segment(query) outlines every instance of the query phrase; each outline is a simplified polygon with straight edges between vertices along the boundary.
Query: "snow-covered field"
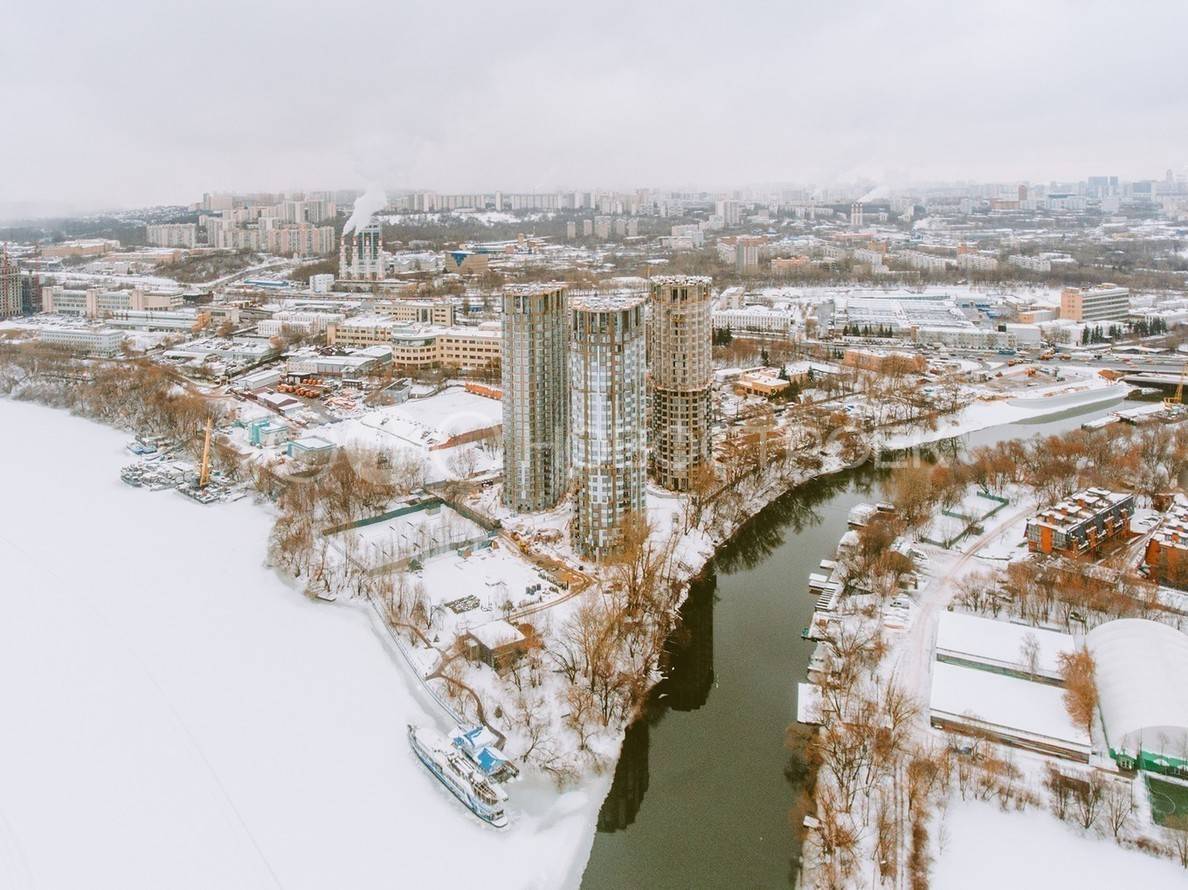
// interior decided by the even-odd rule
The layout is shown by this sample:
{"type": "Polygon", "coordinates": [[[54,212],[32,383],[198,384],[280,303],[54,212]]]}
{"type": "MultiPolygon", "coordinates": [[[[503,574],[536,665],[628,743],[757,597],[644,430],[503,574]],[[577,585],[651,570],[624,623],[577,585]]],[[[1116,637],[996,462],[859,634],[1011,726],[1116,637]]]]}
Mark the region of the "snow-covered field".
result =
{"type": "Polygon", "coordinates": [[[316,428],[312,432],[337,444],[379,448],[390,452],[409,451],[427,462],[428,481],[437,481],[458,476],[450,460],[460,451],[470,451],[473,470],[481,472],[496,468],[500,462],[491,452],[476,444],[463,445],[443,450],[430,450],[431,446],[440,445],[451,437],[497,426],[502,423],[502,402],[470,393],[457,386],[451,386],[438,394],[424,399],[411,399],[401,404],[372,410],[358,417],[316,428]]]}
{"type": "Polygon", "coordinates": [[[934,866],[932,885],[937,890],[1000,890],[1006,888],[1057,890],[1089,890],[1093,888],[1143,887],[1147,890],[1170,890],[1188,885],[1187,872],[1176,863],[1119,847],[1110,840],[1085,836],[1041,810],[1031,809],[1025,812],[1003,812],[991,803],[969,801],[952,804],[945,815],[941,836],[942,852],[934,866]]]}
{"type": "Polygon", "coordinates": [[[247,501],[202,507],[173,492],[152,493],[123,486],[117,479],[127,435],[43,407],[0,399],[0,465],[4,473],[0,544],[5,609],[0,642],[0,888],[230,888],[555,887],[577,884],[593,838],[595,817],[610,778],[602,777],[559,796],[550,786],[524,783],[511,787],[512,828],[501,834],[478,823],[413,760],[404,737],[407,722],[444,723],[363,607],[349,602],[311,603],[264,566],[269,513],[247,501]]]}

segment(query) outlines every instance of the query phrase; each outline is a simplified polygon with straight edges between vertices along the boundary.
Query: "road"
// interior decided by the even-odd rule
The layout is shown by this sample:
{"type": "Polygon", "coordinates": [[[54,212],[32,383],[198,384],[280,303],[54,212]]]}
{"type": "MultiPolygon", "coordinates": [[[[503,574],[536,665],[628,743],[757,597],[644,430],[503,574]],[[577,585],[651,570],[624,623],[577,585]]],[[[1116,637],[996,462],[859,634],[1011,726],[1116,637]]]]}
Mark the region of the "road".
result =
{"type": "Polygon", "coordinates": [[[275,258],[260,264],[249,267],[207,282],[195,282],[188,286],[200,288],[214,288],[223,286],[256,273],[292,264],[294,260],[279,258],[275,258]]]}
{"type": "Polygon", "coordinates": [[[934,578],[924,589],[910,627],[898,644],[900,651],[894,665],[893,672],[899,683],[920,705],[920,729],[929,727],[927,703],[930,697],[931,669],[935,644],[936,625],[940,611],[946,609],[957,592],[957,584],[966,573],[970,563],[985,546],[998,537],[1011,526],[1023,520],[1033,512],[1034,506],[1029,504],[1014,511],[999,521],[970,545],[942,576],[934,578]]]}

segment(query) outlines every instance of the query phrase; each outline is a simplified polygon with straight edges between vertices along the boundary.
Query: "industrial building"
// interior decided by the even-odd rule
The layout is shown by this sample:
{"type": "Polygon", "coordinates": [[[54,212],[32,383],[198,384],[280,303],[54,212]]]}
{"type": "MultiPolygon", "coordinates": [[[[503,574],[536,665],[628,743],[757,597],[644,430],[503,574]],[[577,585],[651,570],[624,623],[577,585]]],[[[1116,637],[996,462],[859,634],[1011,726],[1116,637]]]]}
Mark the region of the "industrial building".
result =
{"type": "Polygon", "coordinates": [[[384,278],[384,253],[382,245],[382,226],[378,223],[371,222],[357,230],[343,232],[340,249],[339,278],[344,280],[367,281],[375,281],[384,278]]]}
{"type": "Polygon", "coordinates": [[[1064,703],[1062,689],[1050,683],[1032,682],[1007,673],[962,666],[939,660],[932,665],[932,681],[929,705],[930,724],[938,729],[968,734],[1036,752],[1087,762],[1091,752],[1091,741],[1086,729],[1072,722],[1064,703]]]}
{"type": "Polygon", "coordinates": [[[1101,488],[1089,488],[1075,494],[1054,506],[1041,511],[1029,520],[1027,528],[1027,542],[1030,551],[1074,557],[1095,551],[1104,543],[1128,531],[1130,517],[1134,514],[1135,498],[1133,494],[1112,492],[1101,488]]]}
{"type": "Polygon", "coordinates": [[[662,487],[680,491],[688,490],[692,470],[710,458],[711,388],[713,377],[711,358],[712,317],[711,312],[711,280],[707,277],[683,276],[658,276],[651,279],[651,315],[648,331],[648,348],[651,390],[650,456],[654,478],[662,487]]]}
{"type": "Polygon", "coordinates": [[[530,644],[529,638],[521,628],[505,620],[495,620],[470,629],[464,634],[463,641],[467,656],[470,660],[486,664],[501,675],[507,672],[528,649],[530,644]]]}
{"type": "Polygon", "coordinates": [[[569,320],[566,289],[560,284],[509,286],[502,294],[502,345],[504,504],[521,513],[550,509],[561,499],[567,486],[569,458],[569,320]]]}
{"type": "Polygon", "coordinates": [[[328,460],[334,453],[336,446],[331,442],[318,436],[307,436],[299,439],[288,441],[286,452],[288,456],[306,463],[320,463],[328,460]]]}
{"type": "Polygon", "coordinates": [[[1118,619],[1098,626],[1087,633],[1086,646],[1094,661],[1100,713],[1110,754],[1122,768],[1138,768],[1188,778],[1188,661],[1188,635],[1170,626],[1145,619],[1118,619]]]}
{"type": "Polygon", "coordinates": [[[1058,631],[1028,626],[968,613],[945,611],[939,615],[936,637],[936,659],[941,662],[1039,682],[1061,685],[1061,657],[1075,653],[1073,636],[1058,631]]]}
{"type": "Polygon", "coordinates": [[[316,352],[300,352],[289,357],[286,362],[285,373],[287,377],[299,379],[310,377],[356,377],[363,375],[376,373],[391,364],[393,352],[391,345],[368,347],[353,351],[347,355],[327,355],[316,352]]]}
{"type": "Polygon", "coordinates": [[[844,300],[842,319],[834,324],[844,324],[857,331],[872,330],[888,330],[894,335],[909,335],[915,330],[925,328],[954,328],[975,329],[974,325],[951,298],[942,294],[917,294],[904,291],[888,297],[851,297],[844,300]]]}
{"type": "Polygon", "coordinates": [[[624,518],[643,510],[645,490],[645,373],[646,369],[645,294],[637,291],[590,291],[572,294],[570,307],[571,451],[575,492],[573,542],[578,551],[597,560],[614,552],[624,518]]]}
{"type": "Polygon", "coordinates": [[[262,363],[280,356],[280,350],[266,339],[258,338],[241,337],[232,339],[212,338],[200,339],[177,345],[165,351],[162,357],[168,360],[186,362],[211,362],[218,361],[230,366],[262,363]]]}

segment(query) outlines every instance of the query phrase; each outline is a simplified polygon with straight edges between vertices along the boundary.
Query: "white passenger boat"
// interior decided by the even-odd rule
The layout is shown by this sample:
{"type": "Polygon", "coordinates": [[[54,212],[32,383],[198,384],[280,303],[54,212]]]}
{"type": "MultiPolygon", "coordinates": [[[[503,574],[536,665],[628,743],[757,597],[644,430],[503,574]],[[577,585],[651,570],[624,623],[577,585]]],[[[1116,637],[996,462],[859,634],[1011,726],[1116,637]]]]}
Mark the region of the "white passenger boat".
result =
{"type": "Polygon", "coordinates": [[[408,725],[408,737],[410,746],[424,766],[448,789],[479,818],[498,829],[508,826],[508,819],[504,811],[507,794],[501,787],[492,783],[472,761],[464,755],[447,739],[430,729],[408,725]]]}

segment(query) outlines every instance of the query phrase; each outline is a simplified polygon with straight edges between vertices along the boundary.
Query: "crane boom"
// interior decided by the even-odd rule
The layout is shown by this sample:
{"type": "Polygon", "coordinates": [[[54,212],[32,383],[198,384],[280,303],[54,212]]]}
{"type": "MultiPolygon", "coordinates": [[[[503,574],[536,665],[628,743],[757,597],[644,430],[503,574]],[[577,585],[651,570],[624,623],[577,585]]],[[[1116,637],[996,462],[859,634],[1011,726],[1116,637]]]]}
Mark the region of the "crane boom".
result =
{"type": "Polygon", "coordinates": [[[209,481],[210,473],[210,464],[209,460],[213,422],[213,418],[208,418],[205,431],[203,450],[198,483],[200,489],[205,488],[209,481]]]}
{"type": "Polygon", "coordinates": [[[1183,404],[1183,395],[1185,380],[1188,376],[1188,362],[1182,368],[1180,378],[1176,389],[1174,395],[1164,399],[1164,405],[1169,407],[1175,405],[1179,405],[1183,404]]]}

